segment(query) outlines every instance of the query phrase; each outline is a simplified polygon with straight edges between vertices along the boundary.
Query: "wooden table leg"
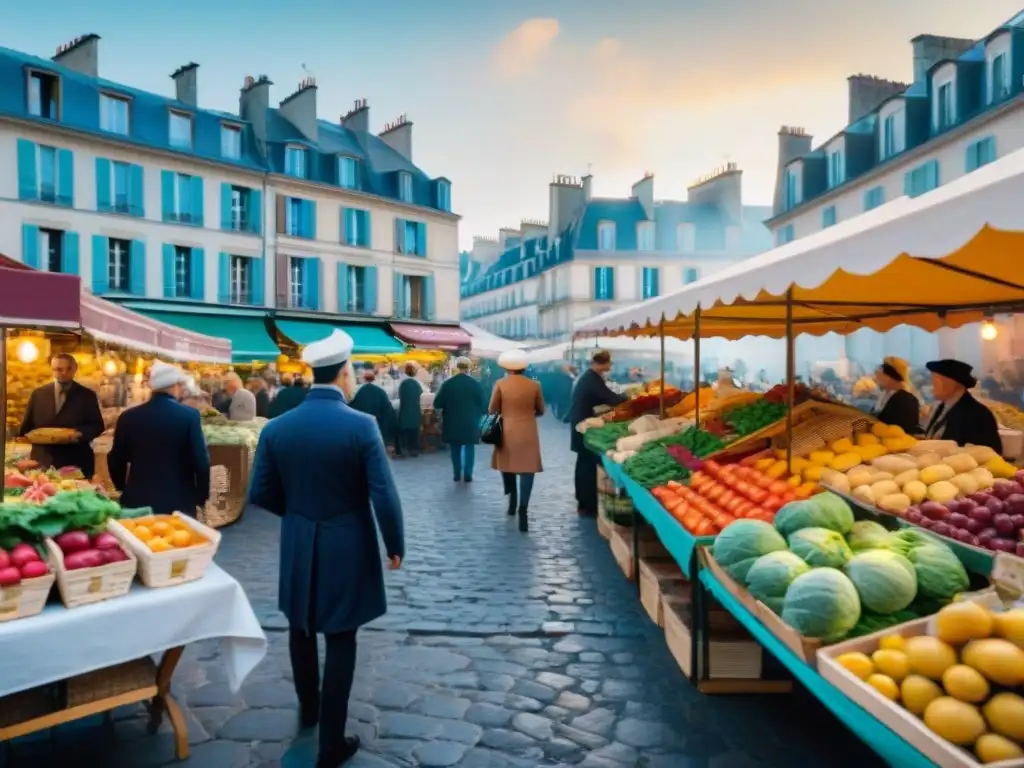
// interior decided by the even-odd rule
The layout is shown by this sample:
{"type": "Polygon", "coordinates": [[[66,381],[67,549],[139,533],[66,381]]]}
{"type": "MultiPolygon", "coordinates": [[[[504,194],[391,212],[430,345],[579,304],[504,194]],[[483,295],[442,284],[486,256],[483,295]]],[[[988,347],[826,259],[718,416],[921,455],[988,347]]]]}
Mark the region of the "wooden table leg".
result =
{"type": "Polygon", "coordinates": [[[165,712],[170,720],[175,737],[176,755],[179,760],[186,760],[189,755],[188,730],[182,710],[171,694],[171,683],[175,669],[181,658],[184,647],[176,647],[165,652],[158,667],[156,683],[158,688],[157,696],[153,698],[149,705],[149,731],[154,734],[159,727],[165,712]]]}

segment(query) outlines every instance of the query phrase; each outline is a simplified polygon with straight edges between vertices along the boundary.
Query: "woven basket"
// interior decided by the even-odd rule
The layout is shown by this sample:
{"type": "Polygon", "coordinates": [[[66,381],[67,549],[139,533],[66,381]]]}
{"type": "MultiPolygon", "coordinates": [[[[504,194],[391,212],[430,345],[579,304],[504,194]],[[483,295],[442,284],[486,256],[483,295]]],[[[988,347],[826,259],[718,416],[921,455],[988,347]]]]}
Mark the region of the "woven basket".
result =
{"type": "Polygon", "coordinates": [[[59,594],[64,605],[69,609],[124,595],[129,591],[137,570],[137,559],[130,549],[124,548],[129,560],[91,568],[68,571],[64,566],[63,553],[53,540],[48,538],[45,542],[50,556],[51,567],[55,570],[59,594]]]}
{"type": "Polygon", "coordinates": [[[221,540],[221,533],[192,518],[175,511],[172,516],[183,521],[193,531],[207,540],[206,544],[156,553],[151,551],[147,545],[136,537],[116,519],[108,520],[108,529],[138,560],[138,571],[140,580],[146,587],[158,588],[178,585],[202,578],[207,568],[212,562],[221,540]]]}
{"type": "Polygon", "coordinates": [[[9,621],[36,615],[42,612],[56,577],[53,571],[53,566],[51,561],[51,572],[38,578],[24,580],[18,585],[0,588],[0,622],[9,621]]]}
{"type": "Polygon", "coordinates": [[[199,511],[198,517],[204,524],[214,528],[224,527],[238,521],[242,514],[248,489],[253,454],[243,446],[228,446],[214,445],[209,447],[211,466],[210,497],[204,508],[199,511]]]}

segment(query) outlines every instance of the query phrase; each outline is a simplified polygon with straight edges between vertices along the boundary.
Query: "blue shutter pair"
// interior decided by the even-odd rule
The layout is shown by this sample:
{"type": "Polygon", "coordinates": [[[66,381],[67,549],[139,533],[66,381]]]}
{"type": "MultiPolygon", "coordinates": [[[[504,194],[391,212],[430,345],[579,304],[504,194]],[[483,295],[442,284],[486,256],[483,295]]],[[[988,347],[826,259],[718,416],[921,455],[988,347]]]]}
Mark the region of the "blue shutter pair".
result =
{"type": "Polygon", "coordinates": [[[137,217],[144,217],[145,213],[144,202],[144,172],[142,166],[134,164],[126,164],[128,189],[123,191],[116,189],[116,184],[111,183],[114,176],[111,169],[115,166],[107,158],[97,157],[95,162],[96,170],[97,210],[101,212],[109,212],[115,210],[113,202],[118,194],[123,194],[127,197],[128,214],[137,217]]]}
{"type": "Polygon", "coordinates": [[[302,306],[307,309],[314,310],[319,310],[320,290],[320,282],[321,262],[319,258],[305,258],[302,265],[303,273],[302,296],[302,306]]]}
{"type": "MultiPolygon", "coordinates": [[[[33,225],[22,224],[22,262],[33,269],[43,269],[43,262],[39,237],[39,228],[33,225]]],[[[75,232],[64,232],[62,242],[62,258],[61,271],[66,274],[78,275],[80,271],[79,246],[79,235],[75,232]]]]}
{"type": "Polygon", "coordinates": [[[163,247],[163,266],[164,294],[165,298],[189,298],[202,301],[205,297],[205,254],[203,249],[191,248],[190,255],[189,274],[190,282],[187,295],[182,296],[177,294],[176,266],[175,261],[176,250],[174,245],[165,243],[163,247]]]}

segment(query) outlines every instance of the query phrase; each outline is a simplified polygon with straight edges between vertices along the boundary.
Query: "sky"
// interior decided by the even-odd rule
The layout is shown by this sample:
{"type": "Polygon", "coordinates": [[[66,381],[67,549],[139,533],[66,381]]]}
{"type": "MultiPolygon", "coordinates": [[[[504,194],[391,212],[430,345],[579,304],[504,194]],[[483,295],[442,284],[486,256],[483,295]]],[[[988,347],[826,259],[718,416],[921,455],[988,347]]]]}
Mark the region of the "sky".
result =
{"type": "Polygon", "coordinates": [[[308,73],[317,77],[319,116],[334,121],[359,98],[368,98],[373,131],[404,112],[413,123],[413,161],[430,175],[451,179],[453,209],[462,216],[459,245],[468,249],[474,235],[491,236],[525,218],[548,220],[548,185],[555,174],[582,176],[591,171],[595,196],[624,197],[646,170],[655,174],[655,198],[683,200],[692,180],[730,161],[743,169],[745,203],[771,204],[780,125],[800,126],[822,141],[845,127],[847,113],[847,76],[860,72],[909,82],[912,72],[911,37],[926,33],[979,39],[1018,12],[1024,0],[860,0],[856,3],[816,0],[525,0],[494,2],[474,0],[292,0],[287,4],[253,0],[178,0],[174,3],[50,0],[43,15],[30,3],[1,2],[0,46],[51,57],[57,45],[88,32],[101,35],[99,66],[103,78],[172,96],[171,71],[192,60],[199,63],[199,102],[202,107],[238,112],[238,91],[246,75],[266,74],[275,82],[272,101],[285,99],[308,73]]]}

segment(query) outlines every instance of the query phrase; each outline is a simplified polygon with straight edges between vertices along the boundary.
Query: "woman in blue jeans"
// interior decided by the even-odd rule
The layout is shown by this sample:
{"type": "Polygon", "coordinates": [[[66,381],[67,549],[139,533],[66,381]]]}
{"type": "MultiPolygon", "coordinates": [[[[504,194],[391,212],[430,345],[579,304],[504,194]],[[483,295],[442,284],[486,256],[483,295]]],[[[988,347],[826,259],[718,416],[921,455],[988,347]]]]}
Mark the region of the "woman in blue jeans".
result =
{"type": "Polygon", "coordinates": [[[433,408],[442,413],[442,439],[450,447],[454,481],[472,482],[476,445],[479,441],[481,421],[485,412],[484,392],[481,384],[469,375],[470,361],[465,358],[458,358],[456,362],[457,374],[443,383],[434,399],[433,408]]]}

